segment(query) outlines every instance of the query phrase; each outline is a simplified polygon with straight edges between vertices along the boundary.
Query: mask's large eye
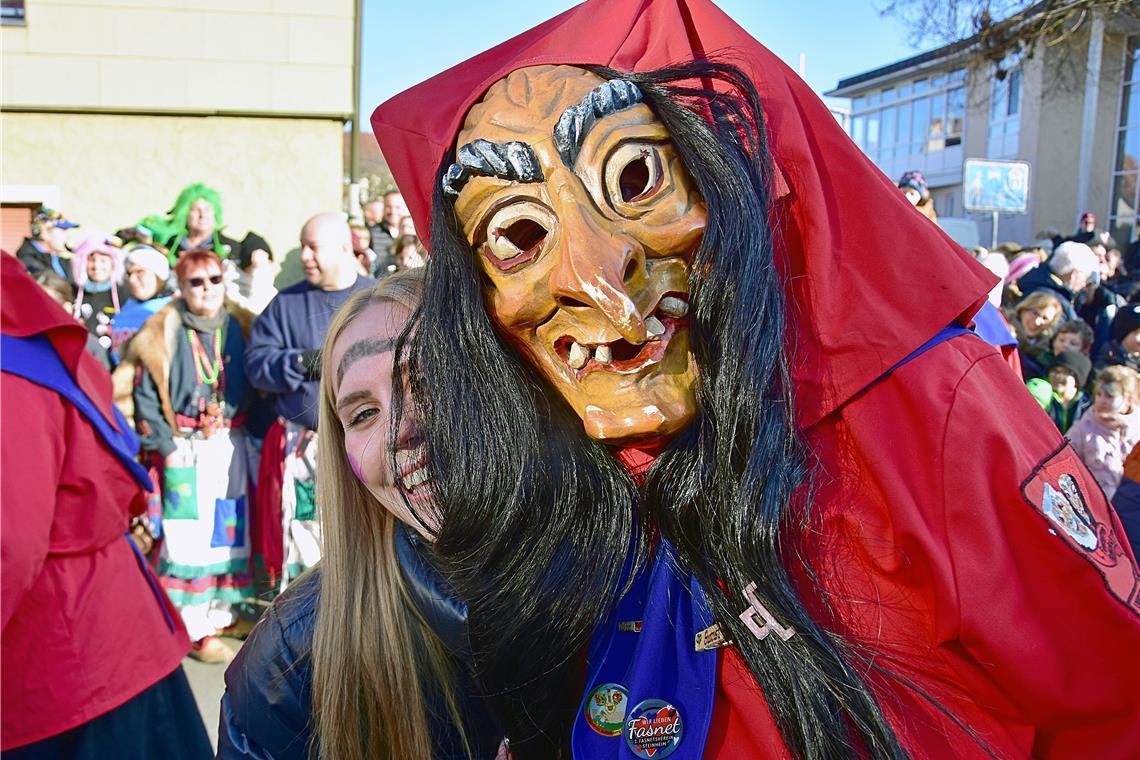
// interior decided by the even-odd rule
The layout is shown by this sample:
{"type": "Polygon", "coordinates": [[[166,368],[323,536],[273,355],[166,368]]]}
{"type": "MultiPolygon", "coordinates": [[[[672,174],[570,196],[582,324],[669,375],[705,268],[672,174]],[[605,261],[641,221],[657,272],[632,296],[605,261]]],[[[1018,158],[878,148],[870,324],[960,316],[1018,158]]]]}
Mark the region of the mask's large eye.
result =
{"type": "Polygon", "coordinates": [[[530,262],[537,257],[549,235],[553,232],[557,221],[553,213],[543,206],[533,203],[515,203],[498,210],[487,223],[485,250],[489,261],[500,270],[506,271],[530,262]]]}
{"type": "Polygon", "coordinates": [[[664,176],[660,145],[642,142],[627,142],[618,147],[610,156],[605,166],[605,176],[606,188],[612,204],[618,209],[622,206],[637,205],[655,198],[663,188],[664,176]]]}

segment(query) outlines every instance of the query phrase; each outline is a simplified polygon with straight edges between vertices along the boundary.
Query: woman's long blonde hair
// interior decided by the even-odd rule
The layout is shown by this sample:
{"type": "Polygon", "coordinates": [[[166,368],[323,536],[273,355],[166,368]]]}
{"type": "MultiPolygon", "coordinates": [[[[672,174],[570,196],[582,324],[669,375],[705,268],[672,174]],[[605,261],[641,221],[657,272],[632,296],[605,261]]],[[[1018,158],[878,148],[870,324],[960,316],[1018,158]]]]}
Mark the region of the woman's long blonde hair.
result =
{"type": "Polygon", "coordinates": [[[369,291],[351,297],[334,317],[326,334],[322,353],[317,491],[325,552],[319,565],[321,586],[313,646],[312,714],[314,726],[312,748],[320,757],[339,760],[363,760],[367,758],[431,759],[433,750],[425,697],[433,686],[443,694],[451,717],[463,738],[452,689],[448,661],[442,644],[420,616],[403,579],[395,543],[397,519],[372,496],[351,470],[346,457],[344,430],[335,412],[334,369],[331,362],[332,348],[345,329],[373,303],[392,300],[413,311],[419,306],[423,280],[422,270],[410,270],[388,276],[369,291]]]}

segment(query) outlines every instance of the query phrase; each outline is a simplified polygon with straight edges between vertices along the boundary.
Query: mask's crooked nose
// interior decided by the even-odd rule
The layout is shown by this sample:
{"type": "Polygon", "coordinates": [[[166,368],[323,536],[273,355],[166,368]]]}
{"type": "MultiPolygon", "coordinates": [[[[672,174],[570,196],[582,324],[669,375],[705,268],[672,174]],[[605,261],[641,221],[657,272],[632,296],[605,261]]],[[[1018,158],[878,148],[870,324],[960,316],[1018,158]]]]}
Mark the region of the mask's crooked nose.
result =
{"type": "Polygon", "coordinates": [[[648,336],[644,319],[630,295],[627,284],[642,264],[636,243],[625,236],[605,229],[589,213],[571,202],[561,216],[562,228],[558,250],[559,263],[551,273],[550,286],[555,302],[562,307],[593,307],[601,311],[626,341],[636,344],[644,343],[648,336]]]}

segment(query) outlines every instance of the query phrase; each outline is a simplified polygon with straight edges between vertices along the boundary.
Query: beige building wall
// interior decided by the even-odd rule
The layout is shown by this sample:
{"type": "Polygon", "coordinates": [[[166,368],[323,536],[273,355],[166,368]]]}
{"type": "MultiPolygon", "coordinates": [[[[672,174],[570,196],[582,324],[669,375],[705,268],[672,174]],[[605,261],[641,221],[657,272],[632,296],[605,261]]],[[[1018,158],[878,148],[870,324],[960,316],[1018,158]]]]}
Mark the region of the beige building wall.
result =
{"type": "Polygon", "coordinates": [[[27,3],[25,26],[0,26],[3,161],[0,170],[3,202],[50,202],[81,223],[113,230],[169,209],[182,186],[203,181],[222,194],[228,233],[239,238],[250,228],[264,234],[280,258],[295,246],[300,225],[312,213],[343,208],[343,125],[352,115],[354,0],[36,0],[27,3]]]}
{"type": "MultiPolygon", "coordinates": [[[[1022,121],[1022,153],[1034,163],[1036,176],[1033,180],[1033,233],[1052,226],[1065,235],[1072,234],[1082,209],[1077,207],[1079,165],[1083,114],[1085,104],[1084,75],[1087,59],[1089,35],[1085,32],[1070,41],[1068,50],[1046,49],[1044,61],[1033,66],[1033,81],[1039,89],[1024,92],[1023,103],[1032,103],[1038,113],[1036,118],[1022,121]],[[1043,88],[1046,97],[1040,97],[1043,88]]],[[[1087,209],[1093,211],[1101,224],[1109,202],[1108,195],[1115,148],[1113,141],[1118,113],[1122,67],[1123,39],[1121,35],[1109,34],[1104,37],[1093,141],[1093,157],[1087,209]]]]}
{"type": "Polygon", "coordinates": [[[36,0],[27,3],[26,26],[0,26],[0,45],[3,51],[3,88],[0,100],[5,108],[105,110],[287,114],[349,118],[352,110],[354,0],[36,0]]]}
{"type": "Polygon", "coordinates": [[[227,233],[239,239],[251,228],[267,237],[279,261],[295,246],[302,222],[315,212],[342,208],[342,122],[332,120],[241,117],[196,117],[77,114],[5,113],[0,118],[3,141],[3,185],[10,186],[34,185],[58,188],[58,204],[74,221],[112,231],[135,223],[144,216],[167,211],[184,185],[202,181],[221,192],[227,233]]]}

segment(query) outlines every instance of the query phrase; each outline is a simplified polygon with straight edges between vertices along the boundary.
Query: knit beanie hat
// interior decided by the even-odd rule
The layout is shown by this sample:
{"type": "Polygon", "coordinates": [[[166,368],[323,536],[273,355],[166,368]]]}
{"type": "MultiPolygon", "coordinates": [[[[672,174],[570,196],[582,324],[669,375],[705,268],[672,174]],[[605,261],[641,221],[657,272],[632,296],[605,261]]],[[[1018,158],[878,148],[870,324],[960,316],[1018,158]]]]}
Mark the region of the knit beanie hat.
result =
{"type": "Polygon", "coordinates": [[[1135,330],[1140,329],[1140,304],[1128,304],[1120,309],[1113,321],[1112,326],[1112,331],[1113,339],[1118,343],[1122,343],[1124,339],[1127,335],[1135,330]]]}
{"type": "Polygon", "coordinates": [[[1037,255],[1031,252],[1018,254],[1010,263],[1009,272],[1005,280],[1006,283],[1012,283],[1017,281],[1031,270],[1040,265],[1041,261],[1037,255]]]}
{"type": "Polygon", "coordinates": [[[1091,362],[1088,356],[1081,352],[1066,351],[1057,355],[1049,365],[1049,371],[1058,366],[1064,368],[1072,373],[1077,379],[1078,387],[1083,387],[1087,382],[1091,369],[1091,362]]]}
{"type": "Polygon", "coordinates": [[[930,195],[927,183],[922,173],[918,171],[907,171],[900,179],[898,183],[898,188],[912,188],[918,192],[922,200],[929,199],[930,195]]]}
{"type": "Polygon", "coordinates": [[[150,271],[155,274],[161,283],[165,283],[170,273],[170,266],[166,255],[162,253],[155,248],[144,244],[137,244],[130,249],[126,259],[127,267],[134,266],[150,271]]]}

